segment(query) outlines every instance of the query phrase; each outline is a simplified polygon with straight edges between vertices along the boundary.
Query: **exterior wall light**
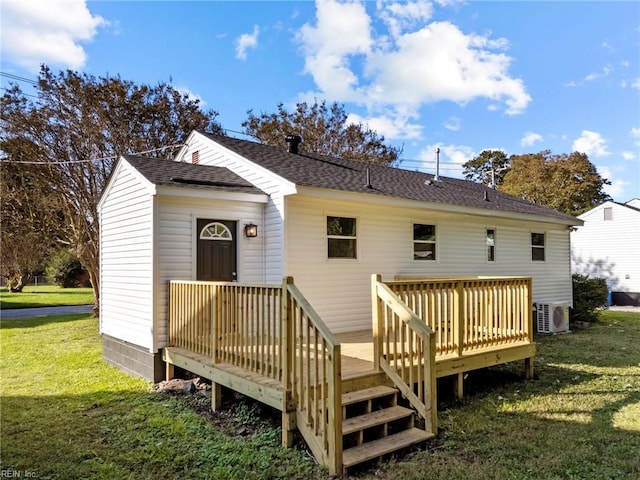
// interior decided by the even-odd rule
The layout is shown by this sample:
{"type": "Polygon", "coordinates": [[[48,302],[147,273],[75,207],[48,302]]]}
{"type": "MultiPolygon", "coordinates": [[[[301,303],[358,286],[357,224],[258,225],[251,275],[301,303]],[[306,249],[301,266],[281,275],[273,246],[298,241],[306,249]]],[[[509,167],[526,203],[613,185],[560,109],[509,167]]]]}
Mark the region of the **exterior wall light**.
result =
{"type": "Polygon", "coordinates": [[[258,228],[256,224],[251,223],[244,225],[244,228],[245,236],[250,238],[255,237],[257,237],[258,232],[258,228]]]}

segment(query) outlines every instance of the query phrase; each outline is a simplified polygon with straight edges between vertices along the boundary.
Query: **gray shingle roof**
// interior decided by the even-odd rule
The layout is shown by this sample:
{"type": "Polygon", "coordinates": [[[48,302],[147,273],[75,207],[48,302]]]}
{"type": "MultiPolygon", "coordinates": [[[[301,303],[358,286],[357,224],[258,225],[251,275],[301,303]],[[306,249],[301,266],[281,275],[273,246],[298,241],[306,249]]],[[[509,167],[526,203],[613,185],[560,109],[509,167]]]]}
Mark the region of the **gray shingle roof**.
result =
{"type": "Polygon", "coordinates": [[[125,155],[125,159],[148,180],[155,185],[162,185],[220,190],[259,194],[265,193],[231,171],[227,168],[203,165],[198,165],[132,155],[125,155]]]}
{"type": "Polygon", "coordinates": [[[285,147],[281,148],[229,137],[199,132],[203,135],[253,162],[298,185],[377,195],[442,204],[470,207],[489,211],[495,211],[534,215],[552,218],[570,224],[582,224],[576,218],[558,211],[534,204],[517,197],[489,188],[485,185],[470,181],[440,176],[440,182],[434,182],[434,175],[397,168],[346,160],[306,153],[295,154],[289,153],[285,147]],[[367,169],[369,173],[371,187],[367,187],[367,169]]]}

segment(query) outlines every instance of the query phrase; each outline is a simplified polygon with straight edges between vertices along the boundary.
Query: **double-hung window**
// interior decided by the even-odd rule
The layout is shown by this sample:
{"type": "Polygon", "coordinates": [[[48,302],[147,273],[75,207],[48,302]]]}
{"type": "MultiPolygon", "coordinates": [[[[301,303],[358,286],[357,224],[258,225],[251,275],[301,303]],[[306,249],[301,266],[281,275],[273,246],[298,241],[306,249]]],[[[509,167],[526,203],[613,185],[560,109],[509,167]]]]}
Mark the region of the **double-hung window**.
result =
{"type": "Polygon", "coordinates": [[[357,239],[356,218],[327,216],[327,243],[328,259],[338,258],[357,259],[357,239]]]}
{"type": "Polygon", "coordinates": [[[531,233],[531,255],[532,261],[545,261],[545,233],[531,233]]]}
{"type": "Polygon", "coordinates": [[[428,224],[413,224],[413,240],[414,260],[427,260],[436,261],[436,226],[428,224]]]}

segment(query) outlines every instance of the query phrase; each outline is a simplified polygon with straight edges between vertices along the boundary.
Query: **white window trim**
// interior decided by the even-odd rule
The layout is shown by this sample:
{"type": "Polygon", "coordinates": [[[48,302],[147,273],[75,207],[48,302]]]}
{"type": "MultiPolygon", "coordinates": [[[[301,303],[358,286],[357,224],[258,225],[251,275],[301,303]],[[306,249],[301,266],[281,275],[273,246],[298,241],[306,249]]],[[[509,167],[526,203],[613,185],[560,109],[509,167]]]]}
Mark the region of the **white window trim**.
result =
{"type": "Polygon", "coordinates": [[[540,263],[546,263],[548,256],[548,235],[546,231],[530,231],[529,238],[529,250],[530,262],[535,264],[540,263]],[[533,234],[542,234],[544,237],[544,246],[533,246],[531,235],[533,234]],[[544,253],[544,260],[533,260],[533,248],[539,248],[543,249],[544,253]]]}
{"type": "Polygon", "coordinates": [[[219,222],[213,222],[206,225],[202,229],[199,233],[199,239],[204,240],[208,240],[221,241],[219,240],[232,241],[233,239],[233,234],[226,225],[219,222]],[[213,226],[218,227],[222,227],[220,234],[215,234],[212,236],[204,236],[205,230],[209,230],[213,226]]]}
{"type": "Polygon", "coordinates": [[[328,262],[346,262],[351,263],[360,261],[360,241],[359,239],[361,230],[360,217],[351,214],[347,214],[325,213],[323,218],[324,238],[324,250],[325,260],[328,262]],[[327,223],[328,217],[337,217],[354,219],[356,223],[356,236],[349,236],[327,235],[327,223]],[[352,239],[356,241],[355,258],[339,257],[329,257],[328,250],[328,245],[329,239],[352,239]]]}
{"type": "Polygon", "coordinates": [[[498,252],[497,246],[498,242],[498,232],[496,227],[492,227],[486,226],[484,230],[485,247],[484,249],[485,263],[492,265],[498,263],[498,256],[497,252],[498,252]],[[488,249],[489,245],[487,243],[487,230],[493,230],[494,234],[494,260],[492,261],[488,259],[488,249]]]}
{"type": "Polygon", "coordinates": [[[410,227],[410,233],[411,247],[410,252],[411,256],[411,260],[420,264],[436,264],[440,262],[439,241],[439,234],[440,230],[439,226],[436,222],[430,221],[412,221],[410,227]],[[430,225],[434,226],[435,230],[435,241],[430,241],[414,240],[413,235],[414,225],[430,225]],[[415,243],[431,243],[435,244],[435,253],[436,257],[435,260],[423,259],[415,259],[415,243]]]}

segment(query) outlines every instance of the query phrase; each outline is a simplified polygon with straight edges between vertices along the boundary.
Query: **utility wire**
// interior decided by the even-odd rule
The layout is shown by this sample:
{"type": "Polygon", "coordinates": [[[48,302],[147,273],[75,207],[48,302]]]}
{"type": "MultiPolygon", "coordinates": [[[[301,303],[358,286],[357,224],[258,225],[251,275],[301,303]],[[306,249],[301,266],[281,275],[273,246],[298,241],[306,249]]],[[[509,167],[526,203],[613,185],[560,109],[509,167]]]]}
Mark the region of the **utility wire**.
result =
{"type": "Polygon", "coordinates": [[[19,81],[31,84],[31,85],[38,86],[38,82],[32,79],[31,79],[24,77],[5,72],[0,72],[0,76],[6,77],[10,79],[19,81]]]}
{"type": "MultiPolygon", "coordinates": [[[[119,156],[109,156],[105,157],[81,160],[55,161],[14,161],[4,158],[0,159],[0,162],[5,163],[21,164],[40,165],[50,165],[73,164],[89,163],[116,159],[119,156]]],[[[141,155],[171,148],[176,148],[186,146],[183,144],[173,144],[170,145],[138,152],[130,153],[126,155],[141,155]]]]}

